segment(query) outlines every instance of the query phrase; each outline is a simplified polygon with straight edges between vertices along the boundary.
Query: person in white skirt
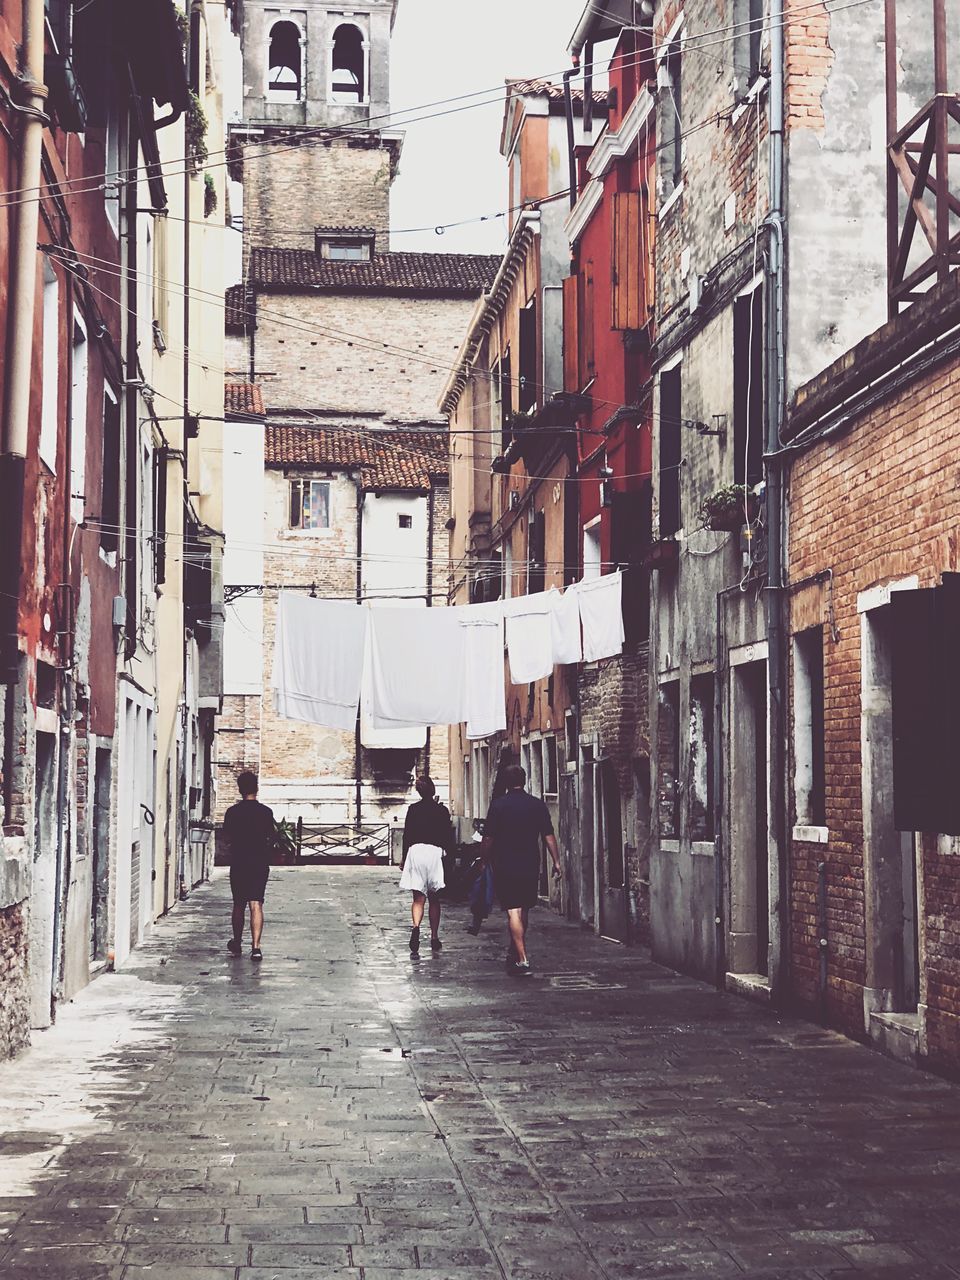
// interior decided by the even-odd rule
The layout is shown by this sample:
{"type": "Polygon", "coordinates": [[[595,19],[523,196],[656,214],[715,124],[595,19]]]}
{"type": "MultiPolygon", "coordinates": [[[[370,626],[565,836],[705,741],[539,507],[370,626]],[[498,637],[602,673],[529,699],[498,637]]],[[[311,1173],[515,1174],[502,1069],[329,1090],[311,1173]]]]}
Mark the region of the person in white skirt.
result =
{"type": "Polygon", "coordinates": [[[416,779],[416,789],[421,798],[407,810],[403,836],[403,858],[399,888],[412,892],[410,950],[413,955],[419,954],[420,931],[425,905],[429,900],[429,918],[431,933],[431,949],[438,953],[442,945],[439,936],[441,905],[438,895],[444,888],[443,854],[454,850],[453,829],[448,809],[437,800],[435,786],[429,775],[416,779]]]}

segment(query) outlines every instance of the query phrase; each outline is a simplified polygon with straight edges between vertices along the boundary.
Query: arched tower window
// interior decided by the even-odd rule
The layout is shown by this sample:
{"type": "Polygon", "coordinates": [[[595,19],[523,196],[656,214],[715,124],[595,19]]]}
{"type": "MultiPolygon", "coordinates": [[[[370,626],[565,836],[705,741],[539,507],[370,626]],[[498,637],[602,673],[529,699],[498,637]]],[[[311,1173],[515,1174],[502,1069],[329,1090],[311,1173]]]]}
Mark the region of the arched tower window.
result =
{"type": "Polygon", "coordinates": [[[366,97],[365,72],[365,50],[362,32],[353,24],[342,24],[334,31],[331,67],[331,102],[350,104],[364,103],[366,97]]]}
{"type": "Polygon", "coordinates": [[[300,30],[294,22],[282,19],[272,26],[269,37],[267,90],[271,101],[289,102],[300,102],[302,94],[302,55],[300,30]]]}

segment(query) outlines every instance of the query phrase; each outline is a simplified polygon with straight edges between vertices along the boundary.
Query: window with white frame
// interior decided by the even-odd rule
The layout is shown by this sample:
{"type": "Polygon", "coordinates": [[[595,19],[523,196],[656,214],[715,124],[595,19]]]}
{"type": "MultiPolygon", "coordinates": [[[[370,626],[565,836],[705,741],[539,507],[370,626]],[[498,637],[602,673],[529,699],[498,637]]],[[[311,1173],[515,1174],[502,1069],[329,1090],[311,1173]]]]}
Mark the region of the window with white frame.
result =
{"type": "Polygon", "coordinates": [[[661,92],[661,119],[663,143],[661,174],[664,195],[668,196],[679,187],[682,179],[683,139],[682,62],[682,32],[677,32],[669,41],[659,67],[658,82],[661,92]]]}
{"type": "Polygon", "coordinates": [[[86,329],[79,314],[75,312],[73,322],[71,363],[72,375],[71,398],[71,440],[70,444],[71,462],[70,470],[71,500],[71,514],[76,523],[83,522],[85,505],[84,496],[87,423],[88,371],[88,345],[86,329]]]}
{"type": "Polygon", "coordinates": [[[40,458],[52,472],[56,475],[57,457],[60,377],[61,364],[59,346],[59,288],[57,275],[46,259],[43,268],[42,317],[42,392],[41,425],[39,448],[40,458]]]}
{"type": "Polygon", "coordinates": [[[825,796],[824,691],[823,640],[822,627],[813,627],[794,636],[794,757],[795,761],[794,790],[796,821],[798,825],[821,827],[826,825],[825,796]]]}
{"type": "Polygon", "coordinates": [[[601,576],[602,563],[601,558],[601,529],[600,516],[596,518],[583,528],[583,576],[584,580],[597,578],[601,576]]]}
{"type": "Polygon", "coordinates": [[[579,758],[579,745],[577,727],[576,712],[572,709],[568,709],[565,714],[564,732],[565,742],[565,762],[567,771],[572,773],[576,770],[579,758]]]}
{"type": "Polygon", "coordinates": [[[732,43],[735,66],[735,80],[738,90],[738,97],[744,97],[762,72],[762,56],[766,0],[736,0],[734,7],[734,26],[735,36],[732,43]]]}
{"type": "Polygon", "coordinates": [[[303,479],[290,480],[290,528],[307,531],[316,530],[330,529],[330,482],[325,480],[303,479]]]}

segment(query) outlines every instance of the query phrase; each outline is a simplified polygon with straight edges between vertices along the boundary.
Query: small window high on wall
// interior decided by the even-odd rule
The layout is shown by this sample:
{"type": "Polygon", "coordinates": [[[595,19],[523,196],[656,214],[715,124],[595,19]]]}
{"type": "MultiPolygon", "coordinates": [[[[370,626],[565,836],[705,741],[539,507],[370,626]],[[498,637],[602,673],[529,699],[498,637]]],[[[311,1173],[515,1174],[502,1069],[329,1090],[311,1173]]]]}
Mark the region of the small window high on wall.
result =
{"type": "Polygon", "coordinates": [[[287,102],[300,102],[302,95],[302,81],[303,77],[301,35],[299,28],[293,22],[284,20],[275,23],[270,30],[269,44],[268,96],[272,101],[287,102]]]}
{"type": "Polygon", "coordinates": [[[334,33],[331,73],[331,100],[336,103],[357,104],[364,102],[366,97],[365,74],[365,54],[362,32],[353,24],[341,24],[334,33]]]}

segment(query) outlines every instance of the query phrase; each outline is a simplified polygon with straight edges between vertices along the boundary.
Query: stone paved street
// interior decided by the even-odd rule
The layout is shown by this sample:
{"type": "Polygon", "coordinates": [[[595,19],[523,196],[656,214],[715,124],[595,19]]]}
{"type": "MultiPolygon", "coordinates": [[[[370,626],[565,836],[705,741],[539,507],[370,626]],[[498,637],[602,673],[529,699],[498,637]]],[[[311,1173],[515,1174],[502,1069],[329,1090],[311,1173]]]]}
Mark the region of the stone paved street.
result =
{"type": "Polygon", "coordinates": [[[0,1068],[0,1275],[139,1280],[401,1280],[415,1273],[427,1280],[580,1280],[587,1277],[951,1277],[960,1276],[960,1090],[802,1022],[782,1022],[766,1011],[660,969],[639,953],[600,941],[540,910],[530,945],[537,974],[518,983],[503,972],[504,935],[498,918],[471,939],[462,907],[448,913],[444,952],[411,960],[395,872],[365,868],[276,870],[270,888],[262,968],[225,953],[228,889],[222,875],[165,921],[122,974],[103,977],[86,990],[26,1057],[0,1068]]]}

